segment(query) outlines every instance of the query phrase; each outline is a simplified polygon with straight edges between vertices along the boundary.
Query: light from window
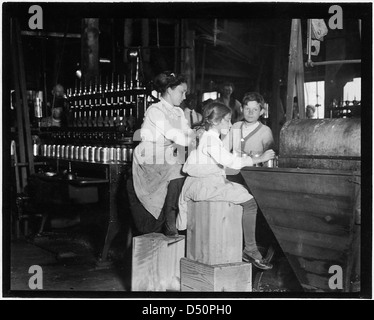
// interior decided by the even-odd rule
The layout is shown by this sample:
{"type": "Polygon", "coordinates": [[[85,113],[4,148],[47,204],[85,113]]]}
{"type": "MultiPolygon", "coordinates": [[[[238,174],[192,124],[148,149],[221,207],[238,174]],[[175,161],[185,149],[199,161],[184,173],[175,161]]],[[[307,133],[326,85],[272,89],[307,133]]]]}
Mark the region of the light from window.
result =
{"type": "Polygon", "coordinates": [[[305,107],[308,105],[312,105],[316,107],[314,118],[319,119],[324,118],[325,109],[324,102],[325,98],[324,81],[319,81],[317,82],[308,82],[304,84],[305,103],[305,107]]]}
{"type": "Polygon", "coordinates": [[[343,100],[346,101],[351,101],[355,100],[357,101],[361,101],[361,78],[354,78],[353,81],[347,82],[343,90],[343,100]]]}
{"type": "Polygon", "coordinates": [[[207,92],[203,93],[202,98],[202,100],[203,102],[209,99],[210,99],[214,100],[218,98],[218,92],[216,91],[212,92],[207,92]]]}

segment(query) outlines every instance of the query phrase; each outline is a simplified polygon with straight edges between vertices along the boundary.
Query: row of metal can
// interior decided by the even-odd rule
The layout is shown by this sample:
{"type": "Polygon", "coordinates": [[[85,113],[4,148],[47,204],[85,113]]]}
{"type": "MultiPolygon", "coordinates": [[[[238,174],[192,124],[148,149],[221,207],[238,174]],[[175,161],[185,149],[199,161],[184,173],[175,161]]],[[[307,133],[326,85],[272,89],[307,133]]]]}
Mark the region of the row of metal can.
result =
{"type": "Polygon", "coordinates": [[[108,163],[109,162],[131,162],[132,160],[133,149],[132,146],[118,146],[114,147],[86,146],[64,145],[45,144],[34,146],[34,151],[33,149],[34,156],[42,156],[52,158],[96,162],[108,163]]]}

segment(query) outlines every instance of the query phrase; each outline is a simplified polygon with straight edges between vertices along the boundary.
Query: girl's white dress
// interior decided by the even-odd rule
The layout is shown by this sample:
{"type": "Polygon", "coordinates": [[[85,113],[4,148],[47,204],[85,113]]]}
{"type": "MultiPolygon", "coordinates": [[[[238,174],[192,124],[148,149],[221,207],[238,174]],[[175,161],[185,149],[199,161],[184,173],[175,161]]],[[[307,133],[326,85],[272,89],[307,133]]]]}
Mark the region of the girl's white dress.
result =
{"type": "Polygon", "coordinates": [[[191,152],[186,162],[183,167],[183,172],[189,174],[183,186],[179,201],[179,213],[177,219],[177,229],[182,230],[187,229],[187,205],[188,201],[225,201],[237,204],[243,203],[253,198],[246,188],[239,184],[227,180],[225,170],[226,167],[233,169],[241,169],[243,166],[243,159],[239,156],[234,155],[225,149],[217,131],[209,130],[201,136],[197,149],[191,152]]]}

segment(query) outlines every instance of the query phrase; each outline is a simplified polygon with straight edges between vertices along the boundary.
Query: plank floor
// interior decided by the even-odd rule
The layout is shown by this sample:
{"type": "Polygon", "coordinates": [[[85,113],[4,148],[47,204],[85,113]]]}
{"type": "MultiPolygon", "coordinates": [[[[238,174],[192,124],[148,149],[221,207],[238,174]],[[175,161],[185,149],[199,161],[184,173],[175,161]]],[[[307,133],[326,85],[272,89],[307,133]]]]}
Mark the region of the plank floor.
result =
{"type": "MultiPolygon", "coordinates": [[[[112,263],[107,267],[98,266],[97,262],[98,250],[95,246],[92,236],[78,228],[53,230],[44,233],[38,237],[22,238],[10,241],[10,291],[26,293],[32,291],[29,287],[29,280],[32,275],[29,271],[30,266],[37,265],[41,267],[43,272],[43,291],[51,292],[52,297],[54,293],[63,292],[67,295],[71,292],[78,293],[82,292],[103,293],[115,293],[129,297],[131,293],[131,252],[126,252],[123,248],[121,241],[114,241],[108,255],[112,263]]],[[[287,261],[281,253],[276,253],[273,260],[274,269],[264,272],[254,269],[253,274],[253,292],[301,292],[300,287],[287,261]]]]}
{"type": "Polygon", "coordinates": [[[97,266],[95,258],[91,250],[80,247],[73,243],[67,243],[63,244],[61,240],[41,241],[35,240],[34,242],[23,240],[12,241],[11,250],[11,267],[10,290],[29,290],[29,280],[32,274],[28,274],[30,266],[37,265],[41,267],[43,272],[43,290],[48,291],[74,291],[95,292],[99,291],[106,292],[124,292],[130,290],[130,273],[128,268],[118,262],[108,267],[102,268],[97,266]],[[44,247],[46,248],[41,247],[41,242],[44,247]]]}

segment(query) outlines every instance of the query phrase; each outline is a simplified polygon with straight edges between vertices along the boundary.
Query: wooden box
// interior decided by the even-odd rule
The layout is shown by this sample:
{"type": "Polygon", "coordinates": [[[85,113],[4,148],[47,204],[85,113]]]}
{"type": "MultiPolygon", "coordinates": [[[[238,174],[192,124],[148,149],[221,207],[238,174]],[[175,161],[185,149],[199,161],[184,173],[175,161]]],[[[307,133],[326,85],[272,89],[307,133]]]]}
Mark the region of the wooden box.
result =
{"type": "Polygon", "coordinates": [[[132,269],[132,291],[180,291],[180,259],[185,256],[185,236],[179,236],[176,238],[170,238],[160,233],[150,233],[133,238],[132,269]]]}
{"type": "Polygon", "coordinates": [[[242,260],[243,237],[242,226],[242,207],[228,202],[210,202],[202,201],[200,202],[188,201],[187,240],[187,250],[186,257],[192,260],[198,261],[202,263],[213,265],[217,264],[241,262],[242,260]]]}
{"type": "Polygon", "coordinates": [[[186,258],[181,258],[181,291],[214,291],[237,292],[252,292],[252,264],[244,262],[212,265],[203,264],[186,258]]]}

